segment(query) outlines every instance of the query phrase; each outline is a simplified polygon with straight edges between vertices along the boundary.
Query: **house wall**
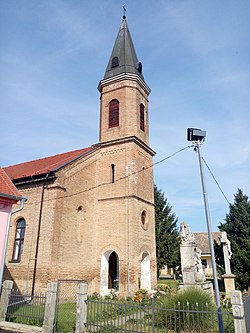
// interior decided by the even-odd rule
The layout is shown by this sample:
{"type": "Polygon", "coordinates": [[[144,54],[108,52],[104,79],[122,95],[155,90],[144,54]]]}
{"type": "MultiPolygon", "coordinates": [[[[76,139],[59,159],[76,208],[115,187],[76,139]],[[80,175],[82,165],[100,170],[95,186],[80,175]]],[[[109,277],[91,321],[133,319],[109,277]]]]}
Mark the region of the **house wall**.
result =
{"type": "Polygon", "coordinates": [[[2,281],[3,263],[5,258],[4,257],[5,240],[6,240],[8,225],[9,216],[11,212],[12,205],[13,203],[7,201],[1,197],[0,198],[0,274],[0,284],[2,281]]]}

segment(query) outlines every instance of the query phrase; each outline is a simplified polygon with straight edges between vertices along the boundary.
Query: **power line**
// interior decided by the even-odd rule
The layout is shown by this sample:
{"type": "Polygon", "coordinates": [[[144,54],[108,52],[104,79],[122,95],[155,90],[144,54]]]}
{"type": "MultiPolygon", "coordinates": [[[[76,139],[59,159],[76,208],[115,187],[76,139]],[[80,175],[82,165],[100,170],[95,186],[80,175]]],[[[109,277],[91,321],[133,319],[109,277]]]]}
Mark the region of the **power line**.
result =
{"type": "Polygon", "coordinates": [[[202,159],[210,173],[215,182],[218,187],[220,191],[224,197],[228,204],[230,204],[230,203],[222,189],[215,177],[208,165],[203,156],[202,159]]]}
{"type": "MultiPolygon", "coordinates": [[[[82,193],[87,192],[100,187],[106,185],[113,183],[116,183],[129,177],[140,173],[149,169],[156,165],[160,164],[187,149],[190,148],[194,147],[194,145],[189,145],[185,147],[180,149],[172,154],[167,156],[164,158],[158,161],[147,167],[143,167],[142,169],[135,171],[129,174],[124,176],[117,179],[113,182],[109,181],[110,182],[105,182],[80,191],[59,197],[48,199],[44,199],[44,202],[53,200],[62,199],[69,197],[73,197],[74,196],[82,193]]],[[[26,205],[39,203],[41,201],[36,201],[38,202],[30,202],[32,203],[27,202],[26,205]]]]}

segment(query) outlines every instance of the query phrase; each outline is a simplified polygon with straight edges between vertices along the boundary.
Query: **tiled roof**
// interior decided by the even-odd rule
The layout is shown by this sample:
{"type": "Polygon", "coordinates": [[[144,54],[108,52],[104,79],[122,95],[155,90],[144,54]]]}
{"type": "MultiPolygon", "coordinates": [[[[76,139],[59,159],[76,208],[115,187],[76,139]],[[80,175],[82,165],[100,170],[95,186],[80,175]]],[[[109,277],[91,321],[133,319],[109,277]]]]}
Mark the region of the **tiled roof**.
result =
{"type": "Polygon", "coordinates": [[[21,198],[21,195],[6,173],[1,167],[0,169],[0,196],[4,196],[5,198],[5,195],[15,197],[21,198]]]}
{"type": "Polygon", "coordinates": [[[79,157],[83,155],[93,149],[90,147],[85,148],[64,153],[35,160],[15,165],[9,166],[4,168],[5,171],[12,180],[43,174],[54,171],[63,166],[69,163],[79,157]]]}
{"type": "MultiPolygon", "coordinates": [[[[195,241],[197,245],[197,247],[203,252],[201,253],[205,253],[209,254],[210,253],[210,249],[208,237],[208,233],[206,232],[196,232],[195,234],[194,232],[195,241]]],[[[212,239],[218,243],[219,243],[220,233],[221,232],[212,232],[212,239]]]]}

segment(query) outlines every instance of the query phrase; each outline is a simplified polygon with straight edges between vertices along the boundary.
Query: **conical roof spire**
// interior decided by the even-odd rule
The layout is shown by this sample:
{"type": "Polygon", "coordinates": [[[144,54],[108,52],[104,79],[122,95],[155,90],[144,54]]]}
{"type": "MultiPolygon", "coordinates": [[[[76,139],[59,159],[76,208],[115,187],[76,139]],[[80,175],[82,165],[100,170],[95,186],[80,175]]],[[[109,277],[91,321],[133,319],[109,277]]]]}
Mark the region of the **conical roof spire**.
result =
{"type": "Polygon", "coordinates": [[[118,33],[106,70],[104,77],[104,79],[110,78],[119,74],[128,73],[136,74],[143,78],[142,71],[142,64],[138,60],[133,43],[129,30],[125,14],[126,9],[123,6],[124,12],[123,18],[118,32],[118,33]]]}

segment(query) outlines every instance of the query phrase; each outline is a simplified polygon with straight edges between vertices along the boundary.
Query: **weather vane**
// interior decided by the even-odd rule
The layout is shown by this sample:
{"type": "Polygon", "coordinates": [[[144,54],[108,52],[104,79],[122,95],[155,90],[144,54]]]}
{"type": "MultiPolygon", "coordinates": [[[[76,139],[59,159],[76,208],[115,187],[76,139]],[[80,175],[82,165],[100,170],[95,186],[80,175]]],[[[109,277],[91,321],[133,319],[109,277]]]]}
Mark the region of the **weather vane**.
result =
{"type": "Polygon", "coordinates": [[[124,4],[123,7],[123,19],[126,19],[126,8],[124,4]]]}

